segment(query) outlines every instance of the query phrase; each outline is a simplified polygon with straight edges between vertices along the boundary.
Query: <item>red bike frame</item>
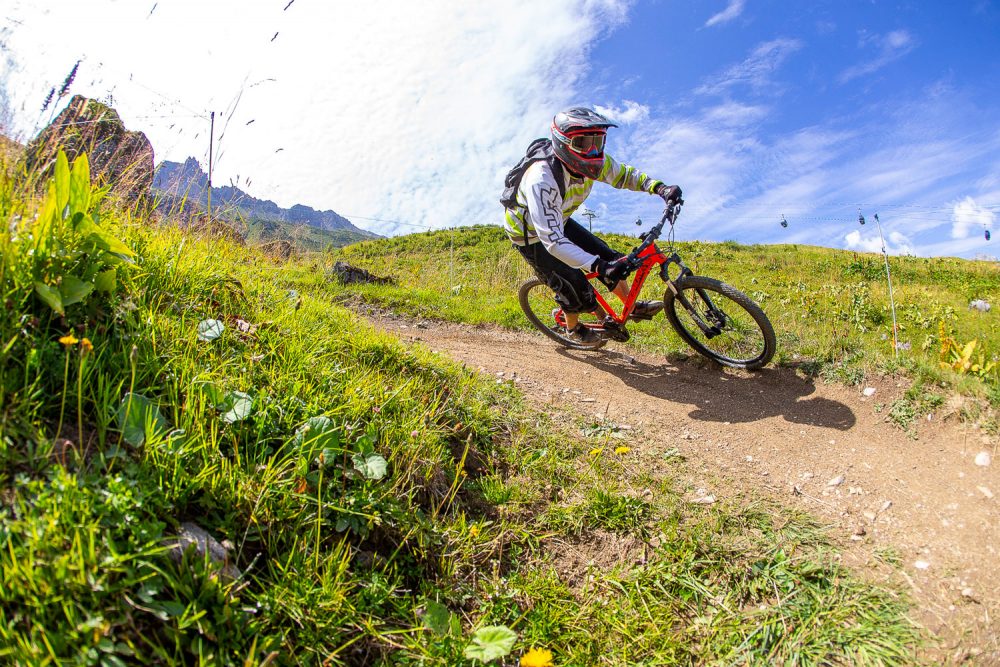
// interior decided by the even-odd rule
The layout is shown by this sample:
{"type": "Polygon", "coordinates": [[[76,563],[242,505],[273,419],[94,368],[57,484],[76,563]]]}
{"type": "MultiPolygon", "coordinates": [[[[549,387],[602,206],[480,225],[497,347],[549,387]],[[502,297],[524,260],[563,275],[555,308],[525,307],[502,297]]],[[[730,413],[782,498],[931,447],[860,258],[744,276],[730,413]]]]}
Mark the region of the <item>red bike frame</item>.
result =
{"type": "MultiPolygon", "coordinates": [[[[597,301],[604,309],[607,314],[618,324],[624,324],[631,313],[647,278],[654,268],[667,262],[668,258],[653,244],[642,251],[636,258],[644,261],[634,273],[630,290],[623,304],[621,313],[616,313],[603,296],[597,289],[594,290],[597,301]]],[[[599,275],[595,272],[587,273],[588,280],[593,280],[599,275]]],[[[602,329],[601,323],[588,325],[592,328],[602,329]]]]}

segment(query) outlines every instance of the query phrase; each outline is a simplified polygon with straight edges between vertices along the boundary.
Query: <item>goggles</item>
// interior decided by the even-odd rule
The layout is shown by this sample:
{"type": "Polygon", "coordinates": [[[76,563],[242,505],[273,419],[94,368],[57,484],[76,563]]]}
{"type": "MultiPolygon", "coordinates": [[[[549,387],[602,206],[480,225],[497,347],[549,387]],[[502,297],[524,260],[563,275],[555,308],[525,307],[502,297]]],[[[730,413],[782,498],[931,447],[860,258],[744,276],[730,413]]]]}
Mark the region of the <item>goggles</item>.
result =
{"type": "Polygon", "coordinates": [[[569,137],[569,147],[575,152],[587,157],[595,157],[601,155],[604,149],[606,136],[603,132],[598,134],[583,134],[569,137]]]}

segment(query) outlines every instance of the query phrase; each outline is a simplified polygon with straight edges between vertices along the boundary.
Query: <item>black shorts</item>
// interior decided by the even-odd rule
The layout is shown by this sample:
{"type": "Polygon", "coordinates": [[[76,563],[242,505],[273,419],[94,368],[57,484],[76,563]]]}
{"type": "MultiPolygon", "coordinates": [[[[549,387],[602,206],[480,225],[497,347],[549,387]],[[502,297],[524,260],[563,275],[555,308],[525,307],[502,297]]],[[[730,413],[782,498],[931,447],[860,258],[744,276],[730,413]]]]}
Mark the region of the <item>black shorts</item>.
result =
{"type": "MultiPolygon", "coordinates": [[[[515,246],[541,279],[556,293],[555,299],[566,313],[580,313],[594,311],[598,305],[591,285],[583,271],[569,266],[549,253],[539,241],[528,246],[515,246]]],[[[565,222],[564,231],[567,239],[584,250],[610,262],[622,257],[623,253],[611,249],[605,242],[594,235],[572,219],[565,222]]]]}

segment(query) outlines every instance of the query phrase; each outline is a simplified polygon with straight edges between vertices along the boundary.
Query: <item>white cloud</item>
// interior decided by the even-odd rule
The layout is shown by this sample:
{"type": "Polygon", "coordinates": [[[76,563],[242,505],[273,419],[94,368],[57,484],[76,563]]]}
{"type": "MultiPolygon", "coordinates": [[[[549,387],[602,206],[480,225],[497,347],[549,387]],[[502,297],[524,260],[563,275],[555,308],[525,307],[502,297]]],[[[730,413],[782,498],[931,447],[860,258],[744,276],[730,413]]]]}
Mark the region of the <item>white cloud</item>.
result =
{"type": "Polygon", "coordinates": [[[915,39],[907,30],[895,30],[884,36],[873,36],[866,34],[862,34],[860,47],[865,48],[873,47],[878,50],[875,57],[867,61],[851,67],[841,72],[837,78],[840,83],[846,83],[857,78],[871,74],[891,63],[901,58],[918,45],[915,39]]]}
{"type": "Polygon", "coordinates": [[[705,23],[705,27],[711,27],[719,24],[726,23],[735,19],[742,13],[745,5],[745,0],[731,0],[725,9],[709,18],[705,23]]]}
{"type": "Polygon", "coordinates": [[[646,120],[649,116],[649,107],[630,100],[623,100],[623,107],[608,107],[595,105],[594,109],[611,120],[615,121],[620,124],[632,124],[646,120]]]}
{"type": "Polygon", "coordinates": [[[992,228],[996,219],[996,213],[991,209],[980,207],[973,198],[967,196],[960,202],[954,205],[952,213],[952,222],[951,237],[955,239],[963,239],[969,236],[971,232],[981,233],[992,228]]]}
{"type": "MultiPolygon", "coordinates": [[[[883,248],[881,239],[877,231],[863,233],[859,230],[854,230],[844,236],[845,248],[864,252],[881,253],[883,248]]],[[[915,255],[916,253],[913,242],[905,235],[897,231],[888,233],[885,246],[887,253],[893,255],[915,255]]]]}
{"type": "MultiPolygon", "coordinates": [[[[159,159],[181,160],[193,154],[206,166],[208,125],[207,110],[217,111],[215,183],[252,179],[251,194],[273,199],[285,207],[298,202],[317,208],[331,208],[377,231],[413,231],[412,227],[365,222],[366,217],[430,227],[496,222],[501,214],[497,199],[504,175],[533,138],[546,135],[553,112],[579,99],[577,84],[586,71],[589,46],[625,21],[626,0],[580,0],[558,3],[512,0],[489,3],[387,1],[378,3],[295,3],[282,12],[284,4],[182,0],[151,7],[105,0],[61,4],[58,17],[19,0],[16,14],[21,23],[10,40],[22,71],[16,89],[28,108],[38,109],[48,88],[33,81],[58,82],[77,58],[85,58],[74,91],[102,98],[112,91],[127,127],[147,131],[159,159]]],[[[620,108],[626,123],[647,113],[641,104],[627,102],[609,106],[620,108]]]]}
{"type": "Polygon", "coordinates": [[[710,78],[695,91],[698,94],[722,94],[734,87],[742,85],[748,86],[754,91],[773,86],[772,75],[790,55],[801,49],[804,45],[801,40],[788,38],[778,38],[758,45],[750,55],[742,62],[732,66],[720,74],[710,78]]]}

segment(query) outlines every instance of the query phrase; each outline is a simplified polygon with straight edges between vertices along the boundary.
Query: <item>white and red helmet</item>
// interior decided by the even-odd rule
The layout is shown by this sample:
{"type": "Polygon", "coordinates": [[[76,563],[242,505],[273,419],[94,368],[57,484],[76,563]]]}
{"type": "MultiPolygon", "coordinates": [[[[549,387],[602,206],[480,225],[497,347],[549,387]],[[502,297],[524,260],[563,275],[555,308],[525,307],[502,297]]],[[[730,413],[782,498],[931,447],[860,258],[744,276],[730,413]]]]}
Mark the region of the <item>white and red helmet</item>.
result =
{"type": "Polygon", "coordinates": [[[552,145],[555,155],[571,172],[593,179],[597,179],[604,164],[604,150],[607,128],[617,126],[602,115],[591,109],[584,107],[574,107],[557,113],[553,119],[551,130],[552,145]]]}

